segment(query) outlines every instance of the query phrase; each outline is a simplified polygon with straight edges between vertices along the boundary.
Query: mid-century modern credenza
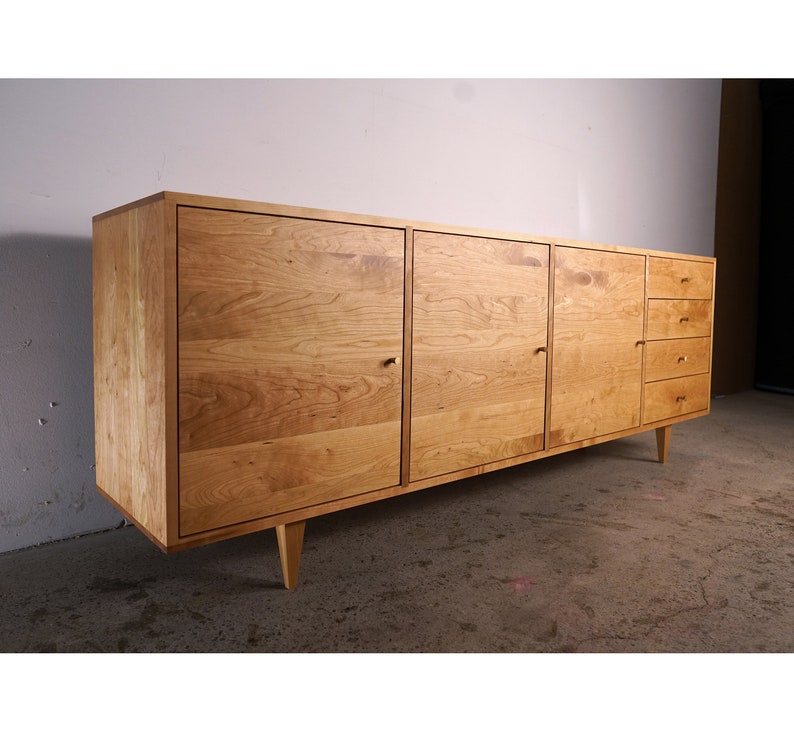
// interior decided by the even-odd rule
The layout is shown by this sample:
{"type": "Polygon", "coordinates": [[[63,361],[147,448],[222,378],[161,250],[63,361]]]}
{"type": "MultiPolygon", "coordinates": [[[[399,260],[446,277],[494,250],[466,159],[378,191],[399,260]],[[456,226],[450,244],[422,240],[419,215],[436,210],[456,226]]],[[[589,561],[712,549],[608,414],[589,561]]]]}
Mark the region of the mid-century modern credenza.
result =
{"type": "Polygon", "coordinates": [[[162,550],[170,552],[275,526],[286,587],[296,586],[305,523],[308,518],[652,429],[656,431],[659,461],[666,460],[673,423],[709,414],[715,262],[713,258],[221,198],[163,192],[93,217],[93,269],[96,472],[98,489],[162,550]]]}

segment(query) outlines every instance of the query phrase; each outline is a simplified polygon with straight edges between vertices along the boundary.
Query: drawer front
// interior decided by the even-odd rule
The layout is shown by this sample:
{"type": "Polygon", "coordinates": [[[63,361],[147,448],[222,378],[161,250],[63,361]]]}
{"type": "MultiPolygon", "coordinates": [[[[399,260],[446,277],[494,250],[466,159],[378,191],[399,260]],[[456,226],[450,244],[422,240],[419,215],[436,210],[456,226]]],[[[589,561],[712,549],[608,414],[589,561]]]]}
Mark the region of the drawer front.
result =
{"type": "Polygon", "coordinates": [[[704,373],[709,370],[710,356],[710,337],[655,341],[649,342],[646,347],[646,371],[645,378],[646,382],[650,382],[704,373]]]}
{"type": "Polygon", "coordinates": [[[708,373],[693,376],[689,376],[645,384],[645,400],[644,423],[648,424],[665,419],[708,409],[710,390],[710,375],[708,373]]]}
{"type": "Polygon", "coordinates": [[[653,298],[686,299],[712,299],[714,268],[712,263],[657,257],[650,256],[649,263],[648,297],[653,298]]]}
{"type": "Polygon", "coordinates": [[[675,339],[679,338],[702,337],[711,335],[711,324],[712,302],[708,300],[648,300],[647,340],[675,339]]]}

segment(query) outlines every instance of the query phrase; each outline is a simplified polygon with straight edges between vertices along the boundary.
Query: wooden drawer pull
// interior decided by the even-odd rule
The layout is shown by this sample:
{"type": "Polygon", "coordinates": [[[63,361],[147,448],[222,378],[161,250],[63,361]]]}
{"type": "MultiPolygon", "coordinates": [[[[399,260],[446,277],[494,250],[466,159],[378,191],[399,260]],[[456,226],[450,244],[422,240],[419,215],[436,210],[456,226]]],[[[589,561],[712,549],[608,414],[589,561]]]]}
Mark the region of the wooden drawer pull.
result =
{"type": "Polygon", "coordinates": [[[537,348],[537,353],[547,353],[547,349],[548,350],[546,346],[542,346],[537,348]]]}
{"type": "Polygon", "coordinates": [[[687,316],[685,316],[680,318],[680,322],[687,322],[689,321],[689,317],[687,316]]]}
{"type": "Polygon", "coordinates": [[[689,277],[683,277],[681,280],[682,283],[689,283],[691,280],[691,278],[689,277]]]}
{"type": "Polygon", "coordinates": [[[677,402],[685,402],[686,400],[686,396],[684,395],[680,395],[682,396],[678,396],[676,399],[677,402]]]}
{"type": "Polygon", "coordinates": [[[394,364],[395,365],[400,365],[401,361],[401,359],[399,356],[395,356],[390,358],[385,361],[384,365],[387,366],[394,364]]]}
{"type": "Polygon", "coordinates": [[[688,358],[687,356],[680,356],[678,359],[678,363],[685,362],[689,359],[688,358]]]}
{"type": "Polygon", "coordinates": [[[636,343],[636,345],[644,345],[646,344],[646,340],[638,340],[636,343]]]}

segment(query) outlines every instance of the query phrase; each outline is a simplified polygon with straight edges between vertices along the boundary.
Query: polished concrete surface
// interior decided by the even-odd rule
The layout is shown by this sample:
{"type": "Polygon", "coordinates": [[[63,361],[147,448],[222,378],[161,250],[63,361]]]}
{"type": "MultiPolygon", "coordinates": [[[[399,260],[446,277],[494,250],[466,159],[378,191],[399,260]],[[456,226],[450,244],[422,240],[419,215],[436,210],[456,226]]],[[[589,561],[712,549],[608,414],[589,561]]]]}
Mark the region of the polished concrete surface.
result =
{"type": "Polygon", "coordinates": [[[752,391],[713,400],[711,416],[674,426],[668,463],[659,465],[652,432],[308,521],[298,589],[283,590],[275,533],[268,531],[172,555],[162,554],[132,527],[0,555],[0,652],[294,652],[551,653],[725,652],[765,653],[794,651],[794,396],[752,391]]]}

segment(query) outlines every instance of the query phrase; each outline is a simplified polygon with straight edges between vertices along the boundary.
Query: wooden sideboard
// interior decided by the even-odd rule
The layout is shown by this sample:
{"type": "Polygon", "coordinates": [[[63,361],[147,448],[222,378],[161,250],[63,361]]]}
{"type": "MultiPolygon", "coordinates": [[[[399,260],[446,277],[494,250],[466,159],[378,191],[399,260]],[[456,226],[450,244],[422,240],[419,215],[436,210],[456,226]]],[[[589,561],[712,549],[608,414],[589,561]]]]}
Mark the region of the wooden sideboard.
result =
{"type": "Polygon", "coordinates": [[[305,522],[312,517],[655,428],[660,462],[667,458],[672,423],[709,414],[715,260],[711,258],[219,198],[163,192],[93,218],[93,269],[96,465],[98,489],[164,552],[276,527],[286,587],[296,586],[305,522]]]}

